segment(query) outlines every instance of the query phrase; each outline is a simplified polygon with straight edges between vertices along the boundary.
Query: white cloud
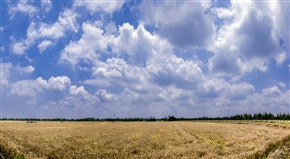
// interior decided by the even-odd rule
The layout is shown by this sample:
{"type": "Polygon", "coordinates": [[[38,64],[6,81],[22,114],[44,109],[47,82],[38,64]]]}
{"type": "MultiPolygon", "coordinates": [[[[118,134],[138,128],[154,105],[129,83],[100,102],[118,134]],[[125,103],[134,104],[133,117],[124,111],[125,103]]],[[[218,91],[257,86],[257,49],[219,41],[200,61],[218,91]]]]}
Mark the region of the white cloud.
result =
{"type": "MultiPolygon", "coordinates": [[[[71,111],[76,111],[79,113],[80,113],[85,110],[88,111],[92,111],[91,110],[95,111],[95,109],[96,105],[100,104],[100,101],[98,97],[94,95],[91,94],[85,90],[84,86],[80,86],[78,87],[75,85],[71,85],[68,90],[68,94],[67,94],[61,98],[60,98],[56,100],[52,100],[42,105],[42,108],[46,110],[55,111],[57,112],[65,110],[66,111],[70,110],[71,111]]],[[[66,114],[70,116],[73,114],[66,114]]],[[[85,113],[86,116],[88,112],[85,113]]],[[[63,113],[62,116],[64,115],[63,113]]]]}
{"type": "Polygon", "coordinates": [[[146,24],[155,25],[157,30],[156,32],[162,37],[166,38],[176,47],[180,49],[194,48],[199,47],[204,47],[210,44],[214,39],[214,24],[209,17],[205,12],[208,6],[209,5],[203,5],[199,2],[195,2],[194,5],[190,3],[186,2],[172,1],[159,1],[158,3],[152,2],[148,2],[142,3],[140,7],[143,18],[146,24]]]}
{"type": "Polygon", "coordinates": [[[161,62],[162,61],[168,56],[169,56],[174,53],[173,52],[173,47],[165,40],[161,38],[157,35],[154,35],[149,32],[144,28],[144,24],[140,23],[136,30],[135,31],[134,26],[133,26],[128,23],[124,23],[121,27],[120,25],[118,31],[119,34],[114,40],[112,45],[111,46],[114,53],[118,53],[119,55],[123,53],[127,54],[129,56],[128,63],[131,64],[135,65],[144,66],[152,64],[161,62]]]}
{"type": "Polygon", "coordinates": [[[167,58],[163,63],[157,63],[153,65],[148,66],[149,71],[154,76],[152,76],[154,81],[161,86],[174,85],[177,87],[180,87],[186,89],[192,89],[196,87],[199,82],[203,80],[203,75],[201,70],[199,66],[191,61],[185,61],[181,58],[177,58],[177,57],[172,55],[167,58]]]}
{"type": "Polygon", "coordinates": [[[286,57],[290,55],[288,55],[284,52],[283,52],[281,53],[280,53],[277,55],[275,59],[278,65],[280,65],[285,61],[286,61],[288,57],[286,57]]]}
{"type": "Polygon", "coordinates": [[[204,98],[211,98],[211,99],[220,97],[225,98],[229,100],[235,101],[236,100],[244,100],[246,97],[251,95],[255,93],[255,87],[252,85],[248,83],[243,82],[239,83],[230,83],[221,78],[207,78],[209,79],[205,79],[201,85],[199,85],[199,88],[196,92],[195,90],[196,96],[198,96],[204,98]]]}
{"type": "Polygon", "coordinates": [[[245,18],[239,29],[236,33],[237,36],[236,41],[236,45],[239,51],[239,54],[244,57],[248,59],[248,58],[259,57],[265,57],[270,56],[273,54],[277,53],[278,45],[278,39],[274,36],[272,32],[273,30],[273,24],[272,17],[270,17],[264,13],[263,12],[267,12],[267,10],[261,10],[262,14],[255,8],[256,9],[250,9],[250,10],[245,18]]]}
{"type": "MultiPolygon", "coordinates": [[[[83,23],[82,28],[84,33],[81,38],[77,41],[71,41],[70,44],[65,47],[61,54],[60,61],[66,61],[74,65],[78,64],[82,60],[87,63],[98,63],[98,59],[100,54],[107,53],[111,53],[107,50],[109,46],[112,50],[111,54],[119,56],[125,54],[129,56],[127,62],[131,65],[145,66],[154,63],[158,63],[164,60],[168,55],[173,54],[172,47],[166,40],[162,39],[158,35],[153,35],[145,29],[143,24],[139,25],[135,31],[133,26],[128,23],[124,23],[123,25],[118,27],[118,35],[116,36],[103,31],[100,27],[102,26],[102,22],[97,21],[94,23],[83,23]]],[[[111,26],[113,24],[107,24],[111,26]]]]}
{"type": "Polygon", "coordinates": [[[279,82],[278,85],[283,88],[285,88],[286,87],[285,83],[281,82],[279,82]]]}
{"type": "Polygon", "coordinates": [[[20,1],[16,4],[18,5],[11,5],[9,8],[10,19],[13,19],[16,13],[19,12],[27,13],[30,17],[34,15],[37,11],[37,8],[33,6],[28,4],[26,0],[21,0],[23,1],[20,1]]]}
{"type": "Polygon", "coordinates": [[[42,8],[46,11],[44,12],[49,12],[52,8],[52,4],[51,0],[41,0],[41,4],[42,8]]]}
{"type": "Polygon", "coordinates": [[[91,13],[100,12],[105,12],[109,14],[113,14],[111,13],[113,12],[120,9],[123,5],[125,2],[125,0],[113,0],[109,1],[97,0],[92,1],[86,0],[75,0],[74,4],[72,5],[75,7],[86,7],[91,13]]]}
{"type": "Polygon", "coordinates": [[[65,9],[64,11],[60,13],[58,19],[55,23],[51,24],[41,23],[38,29],[39,37],[54,39],[59,39],[59,38],[64,36],[65,35],[65,31],[70,31],[77,32],[78,30],[78,25],[76,21],[77,15],[73,10],[69,9],[65,9]]]}
{"type": "Polygon", "coordinates": [[[83,86],[78,87],[75,85],[71,85],[73,86],[70,86],[69,90],[69,94],[74,95],[87,95],[88,93],[83,86]]]}
{"type": "Polygon", "coordinates": [[[92,73],[93,79],[85,80],[84,83],[101,87],[117,86],[121,89],[125,89],[120,97],[122,100],[124,96],[132,97],[132,102],[145,102],[147,95],[156,100],[160,100],[160,97],[151,96],[146,93],[151,92],[161,93],[160,92],[165,85],[171,85],[177,89],[193,89],[197,84],[203,80],[202,72],[197,64],[189,60],[187,61],[177,57],[173,53],[172,46],[165,40],[156,35],[152,34],[145,29],[143,24],[140,24],[136,29],[130,24],[126,23],[119,27],[117,36],[105,34],[96,24],[84,23],[83,28],[84,33],[81,38],[81,39],[76,42],[72,42],[63,50],[61,59],[67,61],[74,65],[80,62],[87,61],[92,64],[92,73]],[[112,48],[112,55],[119,56],[125,53],[128,57],[127,61],[118,57],[107,58],[106,62],[100,62],[97,56],[103,52],[106,52],[107,45],[112,48]],[[103,44],[101,48],[99,43],[103,44]]]}
{"type": "MultiPolygon", "coordinates": [[[[16,37],[18,33],[11,35],[10,51],[21,56],[17,64],[3,63],[1,69],[1,83],[4,87],[2,95],[6,105],[33,105],[34,113],[39,114],[39,109],[45,109],[43,115],[54,112],[53,116],[80,117],[84,116],[111,117],[114,111],[118,117],[145,117],[149,116],[162,117],[170,114],[182,117],[205,116],[218,116],[222,110],[225,116],[237,113],[269,111],[276,113],[288,109],[289,99],[289,90],[284,78],[279,76],[288,57],[289,39],[288,21],[284,19],[289,15],[289,4],[282,2],[254,2],[249,1],[241,3],[231,1],[227,7],[214,8],[220,5],[214,2],[197,2],[193,3],[174,1],[127,3],[125,8],[121,8],[125,1],[106,2],[102,1],[74,1],[70,8],[65,8],[57,13],[52,13],[52,0],[41,0],[38,4],[39,8],[31,12],[22,8],[14,9],[19,5],[33,7],[31,1],[22,1],[11,7],[10,17],[17,16],[19,12],[31,15],[30,22],[24,39],[16,37]],[[68,67],[64,62],[70,63],[74,67],[67,72],[73,79],[65,76],[31,79],[43,69],[39,61],[51,57],[47,66],[57,64],[53,67],[47,69],[49,74],[60,66],[68,67]],[[258,75],[269,76],[279,74],[274,82],[277,86],[263,89],[264,84],[274,80],[270,78],[258,85],[256,81],[259,76],[253,77],[256,71],[258,75]],[[39,56],[32,52],[38,47],[40,54],[53,45],[52,53],[39,56]],[[123,24],[118,19],[127,14],[127,10],[131,13],[129,21],[123,24]],[[272,67],[274,59],[278,66],[272,67]],[[54,20],[50,19],[52,15],[54,20]]],[[[3,60],[10,60],[7,54],[3,60]]],[[[5,26],[5,31],[9,26],[5,26]]]]}
{"type": "Polygon", "coordinates": [[[42,22],[38,23],[34,22],[31,22],[27,30],[26,37],[26,39],[19,42],[13,42],[11,47],[13,52],[20,55],[26,54],[24,53],[38,41],[36,40],[43,40],[38,45],[40,52],[44,51],[47,47],[52,45],[53,43],[52,39],[53,40],[55,41],[64,36],[65,36],[66,31],[70,31],[77,32],[78,30],[78,25],[76,22],[77,15],[74,11],[69,9],[65,9],[64,11],[60,13],[58,19],[55,23],[51,24],[44,23],[42,22]],[[47,39],[45,40],[42,39],[47,39]]]}
{"type": "Polygon", "coordinates": [[[69,78],[66,76],[59,76],[57,77],[52,77],[47,81],[45,80],[41,77],[39,77],[35,80],[21,80],[11,84],[11,89],[9,92],[9,94],[15,94],[19,96],[25,96],[29,97],[36,98],[37,95],[45,90],[54,90],[63,91],[70,86],[71,83],[69,78]]]}
{"type": "Polygon", "coordinates": [[[35,68],[32,66],[28,66],[24,67],[16,66],[15,70],[17,71],[15,72],[22,73],[30,73],[34,72],[35,68]]]}
{"type": "MultiPolygon", "coordinates": [[[[156,92],[158,92],[157,95],[161,100],[159,101],[166,102],[174,102],[178,103],[187,102],[194,102],[190,100],[193,98],[191,98],[193,94],[192,95],[192,91],[183,89],[184,88],[177,88],[174,86],[167,86],[169,87],[164,87],[160,90],[156,92]]],[[[149,98],[153,98],[153,99],[155,98],[151,97],[149,98]]]]}
{"type": "Polygon", "coordinates": [[[1,68],[0,72],[1,82],[0,84],[3,85],[8,85],[9,83],[10,72],[12,68],[12,64],[10,63],[0,63],[1,64],[1,68]]]}
{"type": "Polygon", "coordinates": [[[31,22],[27,30],[26,35],[27,36],[24,42],[27,48],[28,48],[33,45],[34,45],[35,41],[39,36],[39,32],[37,30],[37,24],[35,22],[31,22]]]}
{"type": "Polygon", "coordinates": [[[102,52],[106,51],[107,47],[107,45],[111,39],[113,37],[111,36],[103,36],[104,31],[98,27],[102,24],[98,21],[93,24],[89,23],[83,23],[82,28],[84,33],[79,41],[71,41],[64,49],[61,53],[60,61],[67,61],[74,65],[75,65],[80,61],[78,60],[83,60],[91,62],[97,60],[98,56],[97,51],[101,51],[102,52]]]}
{"type": "Polygon", "coordinates": [[[39,45],[38,43],[38,47],[41,53],[46,50],[46,48],[52,45],[53,45],[52,41],[48,40],[46,40],[42,41],[39,45]]]}
{"type": "Polygon", "coordinates": [[[217,36],[214,45],[207,47],[216,54],[209,60],[209,69],[212,73],[237,74],[245,74],[251,72],[256,69],[264,72],[268,70],[268,63],[269,59],[276,59],[277,63],[280,64],[284,61],[286,57],[283,53],[283,47],[279,46],[278,32],[275,28],[275,19],[277,18],[274,12],[278,12],[278,10],[272,10],[273,14],[269,11],[273,2],[255,2],[247,1],[246,3],[232,2],[229,8],[216,8],[212,9],[212,13],[217,13],[217,17],[223,20],[223,22],[217,30],[217,36]]]}
{"type": "Polygon", "coordinates": [[[257,93],[251,96],[249,96],[249,98],[241,103],[239,104],[242,105],[251,105],[251,107],[243,108],[248,110],[248,112],[261,112],[265,111],[270,112],[275,114],[278,113],[286,112],[286,114],[289,110],[289,90],[284,92],[282,92],[274,86],[273,87],[267,88],[262,91],[262,94],[257,94],[257,93]]]}
{"type": "Polygon", "coordinates": [[[282,93],[281,92],[277,86],[273,86],[273,87],[263,89],[262,92],[263,95],[266,96],[278,96],[282,93]]]}
{"type": "Polygon", "coordinates": [[[22,42],[17,42],[13,44],[12,45],[12,49],[13,53],[20,55],[23,55],[25,52],[27,48],[22,42]]]}
{"type": "Polygon", "coordinates": [[[102,80],[110,82],[110,85],[120,85],[124,87],[128,87],[131,88],[135,86],[135,84],[143,85],[141,84],[146,81],[146,69],[144,68],[129,65],[123,60],[125,59],[115,58],[114,57],[109,59],[104,63],[100,63],[96,66],[92,68],[92,75],[97,79],[102,79],[102,80]]]}
{"type": "Polygon", "coordinates": [[[212,9],[212,13],[213,13],[219,17],[219,18],[224,19],[232,18],[233,16],[233,12],[227,8],[214,8],[212,9]]]}
{"type": "Polygon", "coordinates": [[[99,89],[95,94],[97,95],[101,102],[109,102],[114,100],[118,100],[117,99],[113,94],[109,93],[105,90],[103,89],[99,89]]]}
{"type": "Polygon", "coordinates": [[[106,63],[103,63],[103,65],[93,68],[93,75],[96,76],[102,76],[108,78],[118,78],[122,77],[123,72],[125,71],[124,69],[128,66],[124,60],[123,59],[115,58],[109,58],[111,59],[107,59],[106,63]]]}
{"type": "Polygon", "coordinates": [[[12,84],[12,87],[9,93],[11,94],[15,94],[19,96],[36,97],[37,92],[42,92],[44,87],[45,86],[47,85],[46,81],[40,77],[35,80],[23,80],[16,82],[12,84]]]}
{"type": "Polygon", "coordinates": [[[117,29],[114,22],[112,22],[108,23],[105,27],[105,34],[107,35],[116,34],[117,33],[117,29]]]}
{"type": "Polygon", "coordinates": [[[41,23],[39,27],[39,31],[38,29],[39,35],[40,37],[44,37],[53,39],[57,39],[63,36],[64,36],[64,28],[61,24],[57,22],[58,23],[56,23],[49,25],[45,23],[41,23]]]}
{"type": "Polygon", "coordinates": [[[255,87],[253,85],[243,82],[244,83],[233,84],[229,85],[228,88],[229,91],[227,93],[228,99],[233,100],[242,100],[249,96],[250,96],[255,93],[255,87]]]}
{"type": "Polygon", "coordinates": [[[76,12],[74,12],[74,10],[69,9],[65,9],[60,15],[57,22],[67,30],[70,30],[76,32],[78,31],[78,25],[76,21],[76,19],[78,16],[76,12]]]}
{"type": "Polygon", "coordinates": [[[13,77],[13,79],[17,78],[18,76],[19,75],[27,73],[31,73],[34,72],[35,68],[34,67],[29,65],[30,66],[23,67],[17,66],[13,66],[13,64],[9,62],[7,63],[1,63],[1,70],[0,74],[1,80],[1,85],[10,86],[13,82],[11,84],[10,79],[10,77],[13,77]]]}
{"type": "Polygon", "coordinates": [[[73,116],[77,118],[82,118],[90,116],[90,115],[95,116],[96,106],[97,105],[99,104],[99,100],[97,97],[91,96],[66,96],[58,100],[50,101],[41,105],[42,109],[47,110],[45,111],[46,113],[48,109],[50,113],[52,111],[55,118],[55,114],[62,115],[60,116],[70,118],[73,116]],[[88,98],[91,97],[93,98],[88,98]]]}
{"type": "Polygon", "coordinates": [[[59,76],[57,77],[52,77],[48,80],[48,84],[51,89],[60,90],[65,90],[69,85],[70,87],[71,83],[70,78],[69,78],[66,76],[59,76]]]}
{"type": "Polygon", "coordinates": [[[111,86],[110,82],[106,80],[100,79],[88,79],[83,82],[83,83],[88,85],[97,86],[101,86],[106,87],[111,86]]]}
{"type": "Polygon", "coordinates": [[[12,49],[13,53],[15,53],[21,55],[25,54],[27,49],[29,49],[33,44],[34,46],[35,41],[38,37],[39,35],[37,34],[39,34],[36,29],[36,23],[32,22],[29,26],[27,30],[26,36],[27,36],[25,40],[21,40],[20,42],[16,42],[13,40],[14,42],[12,44],[12,49]]]}
{"type": "MultiPolygon", "coordinates": [[[[289,36],[290,32],[289,27],[289,18],[285,18],[285,17],[289,17],[290,13],[290,9],[289,2],[285,1],[270,1],[272,2],[268,2],[271,13],[268,14],[272,14],[273,20],[273,26],[274,26],[273,30],[279,39],[280,38],[283,42],[282,47],[285,51],[289,51],[289,45],[290,41],[289,40],[289,36]]],[[[287,58],[289,58],[289,52],[288,53],[288,54],[286,53],[287,58]]],[[[281,61],[277,60],[277,61],[279,65],[281,61]]]]}
{"type": "Polygon", "coordinates": [[[107,78],[122,77],[122,75],[118,68],[112,68],[111,70],[111,68],[107,70],[106,68],[102,67],[97,67],[96,69],[95,67],[94,75],[97,76],[102,76],[107,78]]]}

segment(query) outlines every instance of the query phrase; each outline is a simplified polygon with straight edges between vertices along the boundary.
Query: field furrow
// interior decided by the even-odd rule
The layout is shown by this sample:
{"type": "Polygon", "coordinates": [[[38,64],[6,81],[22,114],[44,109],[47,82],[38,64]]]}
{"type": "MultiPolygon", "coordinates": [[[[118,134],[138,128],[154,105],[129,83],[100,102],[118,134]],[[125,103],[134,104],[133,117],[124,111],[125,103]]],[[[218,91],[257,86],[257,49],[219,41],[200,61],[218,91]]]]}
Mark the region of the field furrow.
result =
{"type": "Polygon", "coordinates": [[[41,122],[30,124],[23,122],[2,122],[0,141],[1,154],[7,158],[13,158],[18,155],[33,159],[48,158],[66,158],[70,159],[79,158],[139,158],[235,158],[259,158],[284,142],[287,142],[290,134],[289,130],[290,126],[286,124],[261,124],[249,123],[245,124],[229,123],[195,122],[62,122],[41,122]]]}

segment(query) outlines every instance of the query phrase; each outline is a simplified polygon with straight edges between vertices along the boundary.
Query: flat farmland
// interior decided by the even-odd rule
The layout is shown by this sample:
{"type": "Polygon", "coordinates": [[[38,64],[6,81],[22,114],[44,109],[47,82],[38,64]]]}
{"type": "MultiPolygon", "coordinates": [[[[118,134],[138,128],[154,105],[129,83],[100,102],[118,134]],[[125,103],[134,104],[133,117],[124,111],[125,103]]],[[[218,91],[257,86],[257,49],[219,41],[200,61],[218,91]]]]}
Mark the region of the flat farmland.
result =
{"type": "MultiPolygon", "coordinates": [[[[0,137],[0,147],[2,157],[7,158],[29,158],[33,159],[48,158],[74,158],[78,159],[83,158],[93,159],[98,158],[195,158],[261,158],[289,141],[290,137],[290,127],[288,124],[276,123],[234,123],[197,122],[62,122],[39,122],[35,123],[17,122],[1,122],[0,137]]],[[[288,153],[283,155],[287,157],[288,153]]]]}

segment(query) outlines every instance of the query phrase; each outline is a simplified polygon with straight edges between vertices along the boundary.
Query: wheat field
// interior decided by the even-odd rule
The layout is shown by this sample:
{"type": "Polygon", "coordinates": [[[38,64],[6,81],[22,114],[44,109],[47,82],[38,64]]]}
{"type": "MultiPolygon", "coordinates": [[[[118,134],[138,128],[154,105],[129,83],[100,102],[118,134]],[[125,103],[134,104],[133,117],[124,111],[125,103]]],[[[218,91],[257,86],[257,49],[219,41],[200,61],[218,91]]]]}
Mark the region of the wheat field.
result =
{"type": "Polygon", "coordinates": [[[17,122],[1,122],[0,137],[0,146],[2,156],[6,158],[27,158],[31,159],[54,158],[73,158],[77,159],[84,158],[92,159],[99,158],[180,158],[262,158],[270,149],[284,141],[289,140],[290,132],[290,128],[289,124],[249,123],[244,124],[232,123],[194,122],[62,122],[41,122],[35,123],[17,122]]]}

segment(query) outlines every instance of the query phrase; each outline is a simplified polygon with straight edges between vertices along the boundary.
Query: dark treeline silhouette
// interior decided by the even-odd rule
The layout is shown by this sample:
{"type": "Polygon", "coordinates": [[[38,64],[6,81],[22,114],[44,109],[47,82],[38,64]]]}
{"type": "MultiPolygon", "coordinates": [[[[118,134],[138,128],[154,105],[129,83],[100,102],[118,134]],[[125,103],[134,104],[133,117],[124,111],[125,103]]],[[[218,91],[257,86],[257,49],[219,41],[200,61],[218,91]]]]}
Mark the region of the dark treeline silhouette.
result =
{"type": "Polygon", "coordinates": [[[164,118],[156,119],[155,117],[145,118],[96,118],[92,117],[75,119],[59,118],[48,119],[30,118],[4,118],[0,119],[0,120],[4,120],[25,121],[58,121],[62,122],[67,121],[114,121],[123,121],[127,122],[134,121],[182,121],[203,120],[290,120],[290,114],[288,113],[280,113],[275,115],[271,113],[263,112],[265,113],[258,113],[252,114],[250,113],[238,114],[230,116],[218,117],[209,117],[203,116],[205,117],[189,118],[182,118],[184,117],[179,118],[172,116],[168,116],[164,118]]]}

